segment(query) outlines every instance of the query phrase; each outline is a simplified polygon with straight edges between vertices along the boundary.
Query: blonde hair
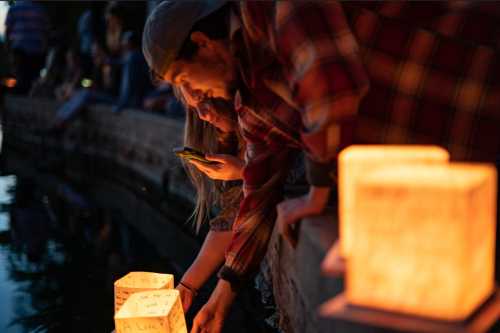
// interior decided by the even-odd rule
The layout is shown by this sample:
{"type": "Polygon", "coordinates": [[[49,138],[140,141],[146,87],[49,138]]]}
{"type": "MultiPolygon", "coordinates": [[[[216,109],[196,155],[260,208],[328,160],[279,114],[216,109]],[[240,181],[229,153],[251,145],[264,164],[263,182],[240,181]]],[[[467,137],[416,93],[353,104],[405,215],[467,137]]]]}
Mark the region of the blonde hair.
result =
{"type": "MultiPolygon", "coordinates": [[[[239,145],[243,141],[237,134],[237,130],[233,133],[223,133],[207,122],[201,120],[194,109],[188,106],[179,89],[173,88],[174,92],[177,98],[184,104],[186,111],[186,116],[184,132],[184,146],[196,149],[202,152],[211,154],[218,153],[223,153],[237,155],[239,150],[239,145]]],[[[194,210],[190,218],[194,223],[196,232],[198,232],[204,222],[208,220],[212,206],[220,204],[220,198],[224,188],[224,182],[222,181],[211,179],[192,164],[183,162],[183,165],[190,179],[196,190],[196,201],[194,210]]]]}

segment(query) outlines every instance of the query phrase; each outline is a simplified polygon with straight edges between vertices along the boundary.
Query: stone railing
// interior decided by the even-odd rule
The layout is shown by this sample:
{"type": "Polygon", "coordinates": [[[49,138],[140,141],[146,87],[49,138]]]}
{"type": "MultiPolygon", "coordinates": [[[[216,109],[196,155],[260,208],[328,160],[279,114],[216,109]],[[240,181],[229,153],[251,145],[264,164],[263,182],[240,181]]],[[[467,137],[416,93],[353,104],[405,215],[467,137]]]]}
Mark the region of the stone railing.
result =
{"type": "Polygon", "coordinates": [[[343,281],[342,277],[334,278],[325,276],[320,269],[322,260],[337,238],[337,218],[333,211],[324,216],[305,219],[301,222],[297,247],[293,249],[278,233],[277,228],[273,231],[266,258],[268,268],[263,272],[272,283],[274,297],[279,310],[280,326],[284,332],[305,333],[349,332],[350,333],[383,332],[387,331],[330,319],[319,316],[318,309],[320,305],[341,292],[343,288],[343,281]]]}
{"type": "MultiPolygon", "coordinates": [[[[4,136],[7,146],[14,146],[19,151],[29,151],[34,154],[42,152],[41,157],[50,156],[45,151],[71,155],[69,163],[82,163],[77,161],[80,154],[88,157],[85,163],[92,164],[104,159],[111,163],[107,170],[107,176],[116,176],[122,182],[134,187],[146,188],[154,198],[163,195],[162,191],[180,196],[191,201],[194,193],[188,182],[178,159],[172,152],[172,148],[182,144],[183,120],[171,119],[137,110],[125,110],[119,114],[113,114],[108,107],[94,106],[89,108],[82,118],[75,121],[60,139],[40,133],[40,129],[47,128],[53,119],[58,105],[54,101],[11,97],[6,97],[2,119],[4,136]],[[153,188],[159,189],[160,193],[154,192],[153,188]],[[119,171],[123,168],[129,171],[119,171]]],[[[343,285],[342,279],[327,278],[320,273],[320,263],[336,237],[335,213],[330,215],[302,221],[298,245],[297,249],[292,249],[274,229],[266,259],[268,269],[264,269],[264,275],[272,284],[275,300],[279,310],[279,325],[285,333],[358,332],[377,332],[368,328],[318,317],[317,310],[319,305],[339,293],[343,285]]],[[[159,232],[152,232],[150,236],[155,239],[161,236],[159,232]]],[[[151,226],[150,230],[157,230],[151,226]]],[[[159,244],[163,241],[158,239],[159,244]]]]}
{"type": "MultiPolygon", "coordinates": [[[[55,151],[59,154],[64,153],[75,153],[112,162],[115,166],[124,168],[136,173],[150,186],[181,197],[192,202],[194,191],[188,181],[178,158],[172,152],[173,148],[182,145],[183,121],[145,112],[140,110],[125,110],[118,114],[112,113],[109,107],[99,105],[90,107],[86,111],[83,116],[73,122],[62,136],[57,137],[46,134],[43,130],[48,128],[54,120],[58,104],[52,100],[38,99],[31,99],[8,96],[5,100],[5,108],[2,117],[4,136],[7,145],[13,145],[20,149],[40,151],[55,151]]],[[[127,182],[127,174],[120,180],[127,182]]]]}

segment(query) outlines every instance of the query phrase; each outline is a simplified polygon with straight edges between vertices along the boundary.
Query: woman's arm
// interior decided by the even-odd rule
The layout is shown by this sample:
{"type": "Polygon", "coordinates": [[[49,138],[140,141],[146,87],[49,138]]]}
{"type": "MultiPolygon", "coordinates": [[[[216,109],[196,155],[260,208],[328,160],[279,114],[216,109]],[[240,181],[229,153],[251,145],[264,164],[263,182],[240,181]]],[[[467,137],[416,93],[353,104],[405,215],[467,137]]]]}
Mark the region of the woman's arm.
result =
{"type": "MultiPolygon", "coordinates": [[[[182,277],[181,282],[195,290],[198,290],[220,266],[224,261],[225,255],[225,251],[231,240],[232,236],[232,232],[230,231],[210,231],[207,235],[198,255],[192,264],[182,277]]],[[[180,292],[184,310],[186,312],[189,308],[195,295],[193,292],[181,284],[176,287],[180,292]]]]}

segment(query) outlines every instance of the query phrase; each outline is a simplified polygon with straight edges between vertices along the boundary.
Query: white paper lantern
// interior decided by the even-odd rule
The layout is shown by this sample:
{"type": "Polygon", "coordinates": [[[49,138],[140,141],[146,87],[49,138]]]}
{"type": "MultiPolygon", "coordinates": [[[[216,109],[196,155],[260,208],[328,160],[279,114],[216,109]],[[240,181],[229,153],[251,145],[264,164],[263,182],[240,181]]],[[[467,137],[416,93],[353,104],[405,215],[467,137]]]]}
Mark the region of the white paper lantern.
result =
{"type": "Polygon", "coordinates": [[[482,164],[452,164],[443,165],[423,165],[387,167],[366,173],[356,184],[352,218],[356,221],[356,237],[352,244],[347,262],[346,281],[346,295],[348,302],[352,304],[444,320],[464,320],[488,298],[494,289],[494,271],[496,216],[496,168],[482,164]]]}
{"type": "Polygon", "coordinates": [[[179,292],[176,290],[164,290],[158,290],[139,292],[131,295],[115,315],[115,323],[116,333],[187,333],[187,329],[183,311],[179,292]]]}
{"type": "Polygon", "coordinates": [[[121,307],[132,294],[143,291],[166,289],[174,289],[174,279],[173,275],[150,272],[131,272],[118,280],[114,284],[115,313],[117,313],[121,307]]]}
{"type": "Polygon", "coordinates": [[[358,226],[353,218],[355,195],[355,188],[357,180],[362,176],[371,171],[379,167],[403,164],[417,165],[418,164],[441,164],[449,162],[449,153],[444,149],[437,146],[413,145],[353,145],[343,150],[339,155],[338,161],[339,185],[339,224],[340,246],[340,256],[348,258],[351,250],[353,239],[356,235],[358,226]]]}

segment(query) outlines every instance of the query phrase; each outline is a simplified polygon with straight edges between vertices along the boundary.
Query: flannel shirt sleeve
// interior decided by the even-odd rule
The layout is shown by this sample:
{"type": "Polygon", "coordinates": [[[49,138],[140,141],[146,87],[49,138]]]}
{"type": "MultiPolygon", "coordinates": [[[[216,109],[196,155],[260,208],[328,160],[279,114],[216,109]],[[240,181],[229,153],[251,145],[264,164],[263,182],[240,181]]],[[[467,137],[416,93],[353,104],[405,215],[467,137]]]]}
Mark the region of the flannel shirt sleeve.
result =
{"type": "Polygon", "coordinates": [[[306,148],[307,154],[306,164],[308,181],[312,186],[331,186],[337,154],[340,150],[351,143],[353,124],[361,100],[368,90],[369,85],[368,78],[358,54],[358,45],[345,17],[341,4],[335,1],[318,1],[314,2],[294,1],[279,1],[276,5],[276,11],[274,17],[274,27],[268,32],[271,45],[284,67],[292,99],[299,108],[304,126],[301,139],[306,148]]]}
{"type": "Polygon", "coordinates": [[[244,170],[244,198],[241,203],[238,215],[233,225],[233,237],[226,251],[225,263],[218,274],[219,278],[228,281],[233,289],[237,290],[247,282],[259,268],[260,263],[266,252],[268,244],[276,218],[276,206],[283,198],[282,193],[283,185],[291,163],[292,150],[284,146],[271,149],[266,144],[248,144],[247,149],[247,164],[244,170]]]}
{"type": "MultiPolygon", "coordinates": [[[[285,72],[294,104],[298,105],[305,128],[301,138],[308,151],[308,179],[311,185],[330,186],[332,182],[330,178],[332,163],[341,144],[340,126],[353,118],[361,98],[367,90],[368,84],[363,68],[357,57],[357,48],[339,4],[330,2],[283,2],[274,3],[258,2],[244,2],[242,15],[246,31],[256,44],[269,40],[285,72]],[[271,7],[275,9],[274,15],[268,15],[271,7]]],[[[246,133],[247,149],[247,164],[244,171],[244,189],[245,195],[233,228],[233,238],[226,252],[226,262],[217,276],[228,281],[235,290],[244,283],[258,268],[262,258],[266,252],[268,243],[276,218],[276,206],[282,199],[282,189],[290,164],[290,148],[283,146],[273,149],[266,140],[276,129],[265,121],[258,126],[251,126],[252,119],[240,111],[240,125],[245,133],[245,123],[251,127],[246,133]]],[[[266,114],[257,117],[262,121],[266,114]]]]}

